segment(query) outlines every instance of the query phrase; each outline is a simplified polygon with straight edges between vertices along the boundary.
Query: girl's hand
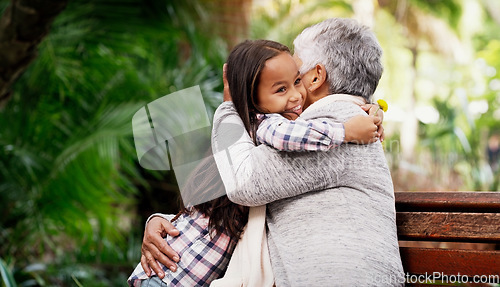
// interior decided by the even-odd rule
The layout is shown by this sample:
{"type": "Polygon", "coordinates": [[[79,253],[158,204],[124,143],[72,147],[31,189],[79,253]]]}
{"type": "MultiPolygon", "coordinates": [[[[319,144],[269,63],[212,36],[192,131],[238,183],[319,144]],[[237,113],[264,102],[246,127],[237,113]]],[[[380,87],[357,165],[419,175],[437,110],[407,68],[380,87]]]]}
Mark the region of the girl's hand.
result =
{"type": "Polygon", "coordinates": [[[230,94],[229,85],[227,79],[227,74],[226,76],[227,70],[227,65],[226,62],[223,66],[223,83],[224,87],[223,96],[223,101],[232,101],[231,95],[230,94]]]}
{"type": "Polygon", "coordinates": [[[385,136],[384,129],[382,124],[384,116],[384,114],[383,110],[379,108],[379,105],[375,104],[366,104],[361,106],[361,108],[371,116],[374,116],[378,120],[374,123],[377,125],[378,129],[377,131],[381,142],[383,142],[385,138],[385,136]]]}
{"type": "Polygon", "coordinates": [[[350,119],[346,122],[344,124],[345,133],[344,142],[348,143],[347,142],[359,144],[367,144],[375,142],[379,139],[378,128],[376,124],[379,120],[377,117],[369,116],[359,115],[350,119]]]}
{"type": "Polygon", "coordinates": [[[175,263],[179,261],[179,256],[168,244],[163,238],[168,234],[172,236],[178,236],[179,232],[171,222],[161,217],[155,216],[146,224],[141,251],[141,264],[143,269],[148,277],[151,276],[151,269],[162,279],[165,275],[163,271],[160,267],[157,262],[158,261],[167,266],[170,270],[174,271],[178,268],[175,263]]]}

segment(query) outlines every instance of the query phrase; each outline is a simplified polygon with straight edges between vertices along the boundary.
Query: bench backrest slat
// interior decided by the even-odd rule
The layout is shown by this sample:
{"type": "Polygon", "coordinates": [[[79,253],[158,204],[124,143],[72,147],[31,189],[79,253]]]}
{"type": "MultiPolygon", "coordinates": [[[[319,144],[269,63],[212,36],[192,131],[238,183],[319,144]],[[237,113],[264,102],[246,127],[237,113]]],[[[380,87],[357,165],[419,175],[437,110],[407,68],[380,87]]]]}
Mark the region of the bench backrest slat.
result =
{"type": "Polygon", "coordinates": [[[431,274],[435,272],[441,275],[465,275],[469,276],[488,275],[497,276],[496,281],[500,272],[500,221],[500,192],[395,192],[398,238],[402,240],[400,249],[404,269],[407,274],[431,274]],[[448,249],[436,248],[422,248],[423,244],[429,246],[425,241],[434,241],[431,246],[447,246],[448,249]],[[439,242],[467,242],[473,249],[463,249],[463,243],[455,243],[439,244],[439,242]]]}
{"type": "Polygon", "coordinates": [[[434,272],[451,275],[458,275],[458,274],[470,276],[479,275],[498,275],[500,271],[500,251],[470,250],[451,250],[445,249],[413,248],[402,247],[400,250],[405,271],[414,274],[431,274],[434,272]]]}
{"type": "Polygon", "coordinates": [[[396,209],[399,211],[431,211],[435,210],[440,211],[455,211],[478,212],[500,212],[500,192],[395,192],[396,204],[396,209]]]}
{"type": "Polygon", "coordinates": [[[466,242],[500,242],[500,213],[472,213],[450,212],[398,212],[397,217],[398,235],[400,240],[439,241],[466,242]]]}

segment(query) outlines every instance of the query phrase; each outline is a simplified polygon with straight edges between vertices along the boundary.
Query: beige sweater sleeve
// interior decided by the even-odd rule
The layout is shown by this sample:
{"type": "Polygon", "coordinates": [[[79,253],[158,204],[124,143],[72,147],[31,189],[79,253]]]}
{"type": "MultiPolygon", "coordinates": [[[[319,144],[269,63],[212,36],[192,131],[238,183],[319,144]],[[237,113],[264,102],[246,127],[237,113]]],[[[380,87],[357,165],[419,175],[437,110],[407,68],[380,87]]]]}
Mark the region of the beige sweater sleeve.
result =
{"type": "Polygon", "coordinates": [[[226,190],[227,195],[231,201],[242,205],[251,206],[262,205],[282,199],[296,196],[307,192],[334,187],[340,184],[339,179],[344,169],[344,162],[331,162],[331,159],[321,152],[281,152],[265,145],[255,146],[245,129],[240,118],[231,102],[223,102],[215,112],[212,136],[212,146],[214,157],[226,190]],[[327,159],[330,166],[337,165],[336,169],[324,170],[317,168],[313,169],[309,167],[324,165],[327,159]]]}

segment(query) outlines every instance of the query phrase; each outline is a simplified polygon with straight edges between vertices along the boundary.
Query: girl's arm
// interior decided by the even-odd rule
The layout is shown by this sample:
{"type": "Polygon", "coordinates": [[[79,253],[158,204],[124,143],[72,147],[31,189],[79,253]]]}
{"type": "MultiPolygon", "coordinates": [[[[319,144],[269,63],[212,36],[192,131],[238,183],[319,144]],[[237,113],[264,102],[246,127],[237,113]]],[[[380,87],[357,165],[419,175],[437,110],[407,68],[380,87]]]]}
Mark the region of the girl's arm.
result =
{"type": "Polygon", "coordinates": [[[257,131],[257,142],[271,146],[282,151],[326,151],[331,149],[337,147],[344,142],[349,142],[359,144],[365,144],[372,143],[378,140],[377,128],[374,117],[358,116],[352,118],[344,124],[337,122],[330,118],[322,118],[306,119],[298,118],[294,120],[289,120],[278,114],[267,114],[262,116],[262,120],[257,131]]]}
{"type": "Polygon", "coordinates": [[[271,146],[279,150],[286,151],[326,151],[339,145],[344,141],[344,124],[322,119],[306,120],[299,118],[293,120],[289,120],[278,114],[267,114],[262,116],[262,120],[257,131],[257,142],[271,146]]]}
{"type": "Polygon", "coordinates": [[[225,187],[227,195],[232,202],[248,206],[256,206],[266,204],[274,201],[299,195],[310,191],[321,190],[339,185],[339,179],[344,170],[345,159],[327,156],[328,153],[283,153],[265,145],[255,146],[245,129],[240,117],[236,112],[231,102],[225,102],[220,105],[215,114],[212,137],[212,147],[215,160],[225,187]],[[325,165],[329,165],[327,169],[325,165]]]}

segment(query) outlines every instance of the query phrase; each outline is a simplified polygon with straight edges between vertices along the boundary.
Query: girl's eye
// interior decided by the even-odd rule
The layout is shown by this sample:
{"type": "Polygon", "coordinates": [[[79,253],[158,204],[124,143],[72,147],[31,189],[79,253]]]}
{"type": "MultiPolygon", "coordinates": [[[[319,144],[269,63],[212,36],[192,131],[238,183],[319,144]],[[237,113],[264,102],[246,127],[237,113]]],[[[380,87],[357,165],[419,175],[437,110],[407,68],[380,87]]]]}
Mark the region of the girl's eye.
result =
{"type": "Polygon", "coordinates": [[[277,93],[282,93],[286,91],[286,88],[284,87],[280,87],[277,91],[277,93]]]}
{"type": "Polygon", "coordinates": [[[297,85],[301,83],[301,78],[297,78],[295,82],[295,85],[297,85]]]}

